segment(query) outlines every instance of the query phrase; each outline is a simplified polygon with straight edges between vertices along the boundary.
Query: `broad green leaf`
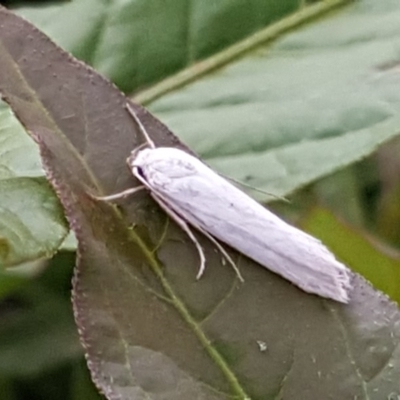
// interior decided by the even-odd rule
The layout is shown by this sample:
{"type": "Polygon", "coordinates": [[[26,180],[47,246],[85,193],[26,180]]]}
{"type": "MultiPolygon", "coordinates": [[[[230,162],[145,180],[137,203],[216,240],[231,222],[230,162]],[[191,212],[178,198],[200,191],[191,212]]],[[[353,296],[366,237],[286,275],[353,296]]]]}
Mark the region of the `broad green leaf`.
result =
{"type": "MultiPolygon", "coordinates": [[[[137,127],[124,109],[126,98],[104,79],[53,45],[45,36],[11,13],[1,10],[0,91],[17,116],[39,143],[43,162],[49,179],[57,191],[79,242],[79,257],[74,283],[74,301],[75,315],[94,381],[109,399],[235,399],[303,398],[334,399],[367,398],[380,400],[400,393],[399,373],[400,369],[400,314],[396,305],[374,290],[359,276],[354,276],[351,304],[342,305],[306,294],[267,270],[232,252],[245,278],[245,284],[240,284],[231,268],[223,263],[220,256],[206,239],[199,238],[207,254],[207,269],[204,278],[197,282],[198,256],[190,241],[158,208],[145,193],[124,201],[118,207],[95,200],[90,194],[113,193],[136,184],[125,164],[126,155],[141,141],[137,127]],[[47,72],[42,66],[51,66],[47,72]]],[[[136,105],[139,117],[158,145],[179,146],[179,142],[159,121],[136,105]]]]}
{"type": "MultiPolygon", "coordinates": [[[[131,91],[160,80],[204,58],[213,54],[293,12],[304,8],[309,1],[301,0],[287,0],[283,1],[269,0],[237,0],[178,0],[134,1],[116,0],[112,1],[96,0],[76,0],[61,4],[38,7],[19,8],[18,13],[37,26],[64,48],[70,51],[77,57],[85,61],[110,78],[125,91],[131,91]]],[[[323,9],[325,3],[342,3],[347,1],[321,1],[323,9]]]]}
{"type": "Polygon", "coordinates": [[[10,111],[2,102],[0,105],[0,179],[4,179],[18,177],[34,178],[43,177],[44,173],[42,168],[37,146],[33,141],[26,133],[23,128],[16,120],[10,111]]]}
{"type": "Polygon", "coordinates": [[[51,256],[55,253],[65,237],[68,231],[62,208],[48,183],[44,177],[39,155],[35,144],[13,117],[8,109],[2,105],[0,109],[0,268],[17,265],[28,261],[51,256]]]}
{"type": "Polygon", "coordinates": [[[200,79],[196,79],[196,65],[189,74],[191,83],[181,88],[182,82],[180,76],[172,77],[168,89],[161,84],[158,92],[154,89],[138,96],[137,100],[150,101],[160,96],[149,108],[180,137],[182,141],[199,154],[212,166],[223,174],[278,195],[284,195],[367,156],[400,131],[400,82],[394,60],[398,60],[397,44],[399,40],[400,3],[389,0],[374,1],[360,0],[342,9],[328,19],[298,29],[272,44],[260,46],[236,62],[200,79]]]}
{"type": "Polygon", "coordinates": [[[67,232],[67,228],[60,203],[53,195],[49,185],[45,178],[19,178],[0,179],[0,267],[17,265],[30,260],[44,257],[50,258],[61,244],[67,232]]]}

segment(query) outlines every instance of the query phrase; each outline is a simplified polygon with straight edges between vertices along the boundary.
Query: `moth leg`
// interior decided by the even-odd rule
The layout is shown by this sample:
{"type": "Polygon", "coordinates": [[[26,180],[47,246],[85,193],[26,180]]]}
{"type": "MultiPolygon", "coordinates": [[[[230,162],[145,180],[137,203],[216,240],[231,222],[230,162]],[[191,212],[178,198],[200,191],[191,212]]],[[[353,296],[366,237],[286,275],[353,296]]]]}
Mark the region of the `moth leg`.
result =
{"type": "Polygon", "coordinates": [[[135,148],[132,150],[132,154],[133,152],[135,153],[139,152],[139,150],[143,149],[143,148],[148,146],[148,144],[149,143],[145,142],[139,145],[135,148]]]}
{"type": "Polygon", "coordinates": [[[130,188],[118,193],[112,195],[106,196],[95,196],[91,195],[94,199],[102,201],[108,201],[115,200],[121,198],[125,198],[130,195],[139,191],[146,188],[146,186],[142,185],[141,185],[134,188],[130,188]]]}
{"type": "Polygon", "coordinates": [[[205,262],[206,260],[204,252],[200,244],[195,236],[189,227],[186,221],[180,217],[177,213],[167,206],[163,200],[154,193],[150,193],[155,199],[159,205],[178,225],[189,237],[195,245],[197,249],[200,259],[200,267],[196,279],[200,279],[204,272],[205,268],[205,262]]]}
{"type": "Polygon", "coordinates": [[[223,247],[215,238],[202,228],[200,227],[196,227],[196,228],[213,243],[231,265],[236,273],[238,277],[241,282],[245,282],[236,264],[229,255],[223,247]]]}

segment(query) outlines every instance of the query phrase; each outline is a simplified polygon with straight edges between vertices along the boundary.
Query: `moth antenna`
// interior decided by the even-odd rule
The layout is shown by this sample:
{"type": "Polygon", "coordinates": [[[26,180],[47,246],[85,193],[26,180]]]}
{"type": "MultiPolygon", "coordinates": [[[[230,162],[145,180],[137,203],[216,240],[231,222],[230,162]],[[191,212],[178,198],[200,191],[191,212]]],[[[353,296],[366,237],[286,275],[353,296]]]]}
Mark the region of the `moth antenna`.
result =
{"type": "Polygon", "coordinates": [[[267,191],[257,188],[243,182],[237,180],[233,178],[222,175],[220,175],[227,179],[233,182],[238,185],[245,187],[246,187],[252,190],[260,193],[265,194],[278,200],[285,201],[283,202],[290,203],[290,200],[289,200],[283,196],[276,195],[267,191]]]}
{"type": "Polygon", "coordinates": [[[126,107],[131,116],[132,116],[139,127],[148,145],[153,149],[157,148],[156,147],[155,144],[152,139],[151,139],[144,126],[138,117],[136,112],[131,105],[132,104],[126,103],[126,107]]]}

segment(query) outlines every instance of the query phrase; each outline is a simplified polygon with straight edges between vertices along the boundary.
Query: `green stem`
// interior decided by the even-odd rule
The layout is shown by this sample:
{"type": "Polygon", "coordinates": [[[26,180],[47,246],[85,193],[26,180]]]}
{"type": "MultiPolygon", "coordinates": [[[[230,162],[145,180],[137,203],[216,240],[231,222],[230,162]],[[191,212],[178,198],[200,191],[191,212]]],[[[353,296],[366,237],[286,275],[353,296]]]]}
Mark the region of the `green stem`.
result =
{"type": "Polygon", "coordinates": [[[313,5],[302,8],[293,14],[272,25],[229,47],[223,51],[193,65],[164,80],[152,87],[134,95],[133,100],[138,103],[145,105],[157,99],[166,94],[183,86],[216,69],[221,67],[238,58],[257,47],[275,39],[290,30],[302,24],[320,16],[337,7],[353,2],[355,0],[323,0],[313,5]]]}
{"type": "Polygon", "coordinates": [[[220,369],[232,388],[234,396],[241,400],[251,400],[244,390],[235,375],[219,352],[212,346],[210,341],[198,324],[194,319],[182,301],[178,297],[170,284],[164,275],[160,266],[152,253],[147,247],[140,237],[135,235],[135,239],[149,261],[151,267],[159,279],[165,291],[170,298],[172,303],[182,318],[187,323],[211,358],[220,369]]]}

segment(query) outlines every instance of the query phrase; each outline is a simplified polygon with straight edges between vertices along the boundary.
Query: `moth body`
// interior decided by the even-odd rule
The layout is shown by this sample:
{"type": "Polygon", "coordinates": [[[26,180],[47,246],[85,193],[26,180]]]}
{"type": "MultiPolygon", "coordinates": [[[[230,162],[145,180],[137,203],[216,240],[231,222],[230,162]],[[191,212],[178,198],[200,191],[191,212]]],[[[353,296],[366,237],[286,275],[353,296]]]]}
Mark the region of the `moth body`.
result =
{"type": "Polygon", "coordinates": [[[182,226],[187,222],[193,227],[227,244],[263,266],[285,278],[306,292],[312,293],[344,303],[349,302],[350,272],[343,264],[336,260],[332,253],[317,239],[286,223],[239,189],[216,173],[198,159],[179,149],[167,147],[134,150],[127,161],[133,173],[150,192],[155,200],[182,226]]]}

